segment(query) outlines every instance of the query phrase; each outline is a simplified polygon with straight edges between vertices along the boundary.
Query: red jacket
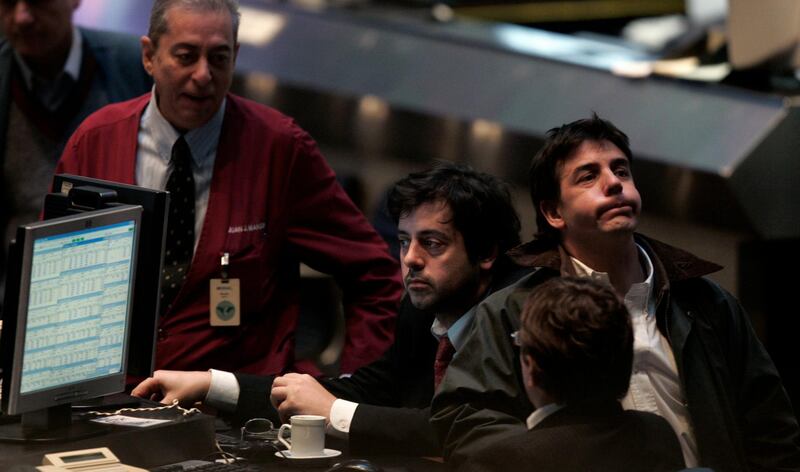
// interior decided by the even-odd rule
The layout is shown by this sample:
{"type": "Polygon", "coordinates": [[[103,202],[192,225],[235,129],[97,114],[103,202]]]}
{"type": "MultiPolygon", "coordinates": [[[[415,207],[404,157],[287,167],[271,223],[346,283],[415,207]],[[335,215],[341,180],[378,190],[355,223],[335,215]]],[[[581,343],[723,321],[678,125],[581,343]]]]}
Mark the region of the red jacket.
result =
{"type": "MultiPolygon", "coordinates": [[[[269,375],[294,370],[315,372],[312,365],[294,365],[294,336],[299,310],[299,261],[335,277],[343,291],[348,332],[340,364],[343,372],[351,372],[379,357],[392,342],[396,308],[402,290],[397,263],[388,254],[383,242],[343,191],[313,140],[288,117],[254,102],[229,94],[214,168],[206,217],[185,285],[177,295],[171,310],[159,321],[156,368],[200,370],[211,368],[269,375]],[[221,253],[231,253],[229,277],[241,279],[242,321],[240,327],[211,327],[209,323],[209,279],[219,277],[221,253]]],[[[151,96],[147,94],[134,100],[106,106],[85,120],[69,141],[56,171],[134,184],[138,132],[141,115],[151,96]]]]}

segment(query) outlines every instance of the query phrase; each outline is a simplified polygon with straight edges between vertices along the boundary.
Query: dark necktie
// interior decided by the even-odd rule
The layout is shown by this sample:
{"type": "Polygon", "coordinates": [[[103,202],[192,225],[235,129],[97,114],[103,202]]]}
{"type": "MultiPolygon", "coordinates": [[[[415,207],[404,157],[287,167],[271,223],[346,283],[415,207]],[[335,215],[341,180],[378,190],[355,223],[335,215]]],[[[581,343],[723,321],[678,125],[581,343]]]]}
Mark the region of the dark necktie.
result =
{"type": "Polygon", "coordinates": [[[194,241],[195,207],[195,186],[191,163],[191,151],[182,135],[175,143],[172,150],[171,163],[172,171],[168,180],[166,189],[170,192],[170,208],[164,260],[164,270],[162,275],[161,310],[162,315],[168,311],[185,280],[192,260],[194,241]]]}
{"type": "Polygon", "coordinates": [[[449,364],[456,350],[446,335],[445,335],[440,338],[434,363],[434,388],[437,389],[443,378],[449,364]]]}

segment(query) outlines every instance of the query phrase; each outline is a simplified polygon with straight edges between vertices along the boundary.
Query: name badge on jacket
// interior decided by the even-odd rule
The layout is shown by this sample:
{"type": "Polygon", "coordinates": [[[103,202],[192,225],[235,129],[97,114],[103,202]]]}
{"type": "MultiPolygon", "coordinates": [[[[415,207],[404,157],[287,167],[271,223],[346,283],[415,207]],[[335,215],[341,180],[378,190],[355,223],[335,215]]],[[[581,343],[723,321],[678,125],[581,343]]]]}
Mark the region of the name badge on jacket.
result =
{"type": "Polygon", "coordinates": [[[240,326],[240,280],[237,278],[227,278],[229,259],[229,253],[223,253],[221,259],[221,278],[210,280],[209,306],[210,326],[240,326]]]}

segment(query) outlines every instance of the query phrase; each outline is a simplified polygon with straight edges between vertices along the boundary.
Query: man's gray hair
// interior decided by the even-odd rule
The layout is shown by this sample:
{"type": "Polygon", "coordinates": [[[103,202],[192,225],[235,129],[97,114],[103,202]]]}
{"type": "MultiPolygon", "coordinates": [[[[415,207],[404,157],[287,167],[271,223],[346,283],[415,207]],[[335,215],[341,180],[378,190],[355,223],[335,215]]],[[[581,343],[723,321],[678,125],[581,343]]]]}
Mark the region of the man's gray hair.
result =
{"type": "Polygon", "coordinates": [[[148,35],[154,46],[158,47],[158,42],[161,36],[166,33],[168,28],[166,17],[168,10],[174,7],[179,7],[188,10],[205,12],[210,11],[228,11],[231,15],[234,42],[238,41],[238,31],[240,20],[239,4],[238,0],[155,0],[151,12],[149,26],[148,35]]]}

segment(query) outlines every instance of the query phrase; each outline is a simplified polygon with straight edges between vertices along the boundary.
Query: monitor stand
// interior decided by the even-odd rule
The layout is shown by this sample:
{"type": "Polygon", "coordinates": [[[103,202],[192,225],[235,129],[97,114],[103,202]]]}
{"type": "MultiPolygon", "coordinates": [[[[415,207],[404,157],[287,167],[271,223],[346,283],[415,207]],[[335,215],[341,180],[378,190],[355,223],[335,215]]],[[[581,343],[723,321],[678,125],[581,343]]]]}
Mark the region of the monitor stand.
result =
{"type": "Polygon", "coordinates": [[[79,411],[83,412],[88,411],[97,410],[101,411],[106,410],[115,410],[123,408],[136,408],[141,407],[142,399],[123,393],[117,393],[96,398],[84,400],[72,404],[73,411],[79,411]]]}
{"type": "Polygon", "coordinates": [[[102,434],[108,431],[109,427],[103,424],[82,420],[72,422],[72,409],[70,403],[45,409],[21,414],[21,421],[7,424],[0,424],[0,442],[43,443],[72,441],[102,434]]]}

